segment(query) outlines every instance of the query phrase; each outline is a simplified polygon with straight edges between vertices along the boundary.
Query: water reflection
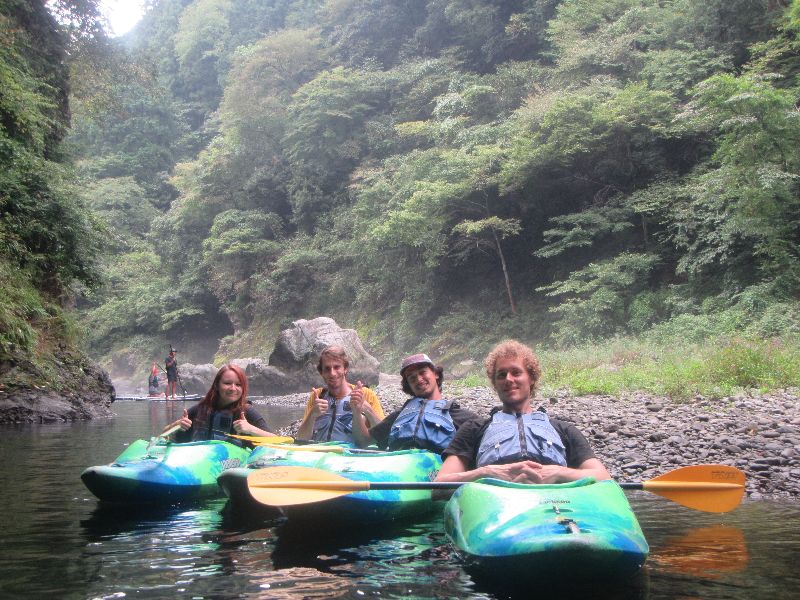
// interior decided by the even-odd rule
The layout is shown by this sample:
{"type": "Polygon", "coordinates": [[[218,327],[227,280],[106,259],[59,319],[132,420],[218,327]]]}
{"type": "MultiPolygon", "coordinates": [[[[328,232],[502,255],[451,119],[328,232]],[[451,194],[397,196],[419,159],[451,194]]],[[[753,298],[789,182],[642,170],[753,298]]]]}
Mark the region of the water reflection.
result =
{"type": "Polygon", "coordinates": [[[512,581],[503,582],[496,578],[486,579],[484,574],[476,573],[470,575],[474,585],[474,591],[489,598],[501,600],[529,600],[533,598],[542,598],[564,600],[645,600],[650,599],[650,580],[647,571],[643,571],[627,581],[615,582],[604,582],[602,585],[553,580],[537,582],[534,591],[531,585],[521,586],[512,581]]]}
{"type": "Polygon", "coordinates": [[[100,503],[87,519],[80,520],[87,542],[82,553],[81,564],[91,565],[93,572],[86,583],[103,588],[105,597],[111,594],[135,595],[149,597],[172,595],[193,585],[197,581],[226,574],[225,563],[214,557],[220,544],[209,533],[217,528],[221,520],[219,503],[186,507],[149,507],[136,509],[100,503]],[[114,581],[110,590],[107,585],[114,581]]]}
{"type": "Polygon", "coordinates": [[[742,530],[737,527],[716,525],[711,527],[696,528],[681,536],[667,539],[663,545],[651,554],[650,561],[651,566],[667,571],[709,579],[718,579],[722,574],[741,572],[747,567],[749,555],[742,530]]]}
{"type": "Polygon", "coordinates": [[[352,593],[348,586],[344,585],[340,577],[318,571],[310,568],[297,567],[279,571],[271,571],[265,570],[253,574],[253,580],[263,592],[263,598],[287,599],[310,598],[352,598],[352,593]]]}
{"type": "Polygon", "coordinates": [[[151,435],[158,435],[168,423],[172,423],[182,416],[184,408],[188,409],[198,401],[184,401],[180,400],[156,401],[152,400],[148,402],[148,409],[151,435]]]}
{"type": "Polygon", "coordinates": [[[276,528],[276,541],[272,559],[276,569],[298,566],[314,567],[320,570],[331,570],[340,565],[355,562],[382,561],[397,560],[417,555],[421,548],[429,547],[435,535],[444,536],[440,519],[410,526],[403,523],[390,523],[369,528],[347,527],[328,527],[309,529],[306,524],[289,521],[276,528]]]}
{"type": "Polygon", "coordinates": [[[158,525],[165,526],[181,511],[177,507],[163,506],[141,507],[110,504],[99,502],[88,517],[79,521],[84,531],[87,541],[95,542],[118,536],[129,535],[139,530],[150,528],[158,525]]]}
{"type": "Polygon", "coordinates": [[[287,523],[276,529],[277,539],[272,555],[273,566],[283,572],[293,572],[298,566],[350,579],[356,593],[370,595],[379,593],[383,597],[423,597],[435,589],[440,589],[445,597],[455,597],[471,593],[472,582],[460,567],[444,533],[441,516],[422,523],[395,523],[361,529],[351,527],[347,530],[340,528],[328,528],[311,532],[301,524],[287,523]]]}
{"type": "MultiPolygon", "coordinates": [[[[458,598],[462,600],[487,600],[503,598],[586,598],[666,600],[701,598],[705,600],[796,599],[800,575],[795,565],[800,556],[800,504],[789,502],[746,502],[730,514],[707,514],[682,507],[643,491],[628,494],[652,550],[649,562],[638,578],[619,586],[570,587],[569,582],[543,582],[534,589],[515,589],[514,582],[487,583],[471,572],[451,548],[443,531],[440,513],[424,522],[365,528],[356,525],[338,534],[228,509],[224,500],[211,500],[175,507],[119,508],[99,503],[80,482],[80,473],[89,465],[110,462],[129,442],[159,432],[169,417],[167,402],[115,404],[116,419],[83,423],[0,428],[0,484],[6,492],[0,556],[0,596],[12,598],[264,598],[458,598]]],[[[296,418],[258,406],[270,423],[296,418]]]]}

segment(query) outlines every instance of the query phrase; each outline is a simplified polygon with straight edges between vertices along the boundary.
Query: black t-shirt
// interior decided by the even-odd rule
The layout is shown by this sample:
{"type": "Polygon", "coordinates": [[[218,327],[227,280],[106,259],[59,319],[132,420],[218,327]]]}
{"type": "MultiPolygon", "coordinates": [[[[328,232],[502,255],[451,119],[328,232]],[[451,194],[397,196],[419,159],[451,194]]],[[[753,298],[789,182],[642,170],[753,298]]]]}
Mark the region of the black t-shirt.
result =
{"type": "MultiPolygon", "coordinates": [[[[467,460],[469,469],[474,469],[476,465],[477,452],[483,436],[491,421],[491,416],[483,421],[471,421],[458,430],[453,440],[443,454],[443,459],[452,454],[467,460]]],[[[567,467],[576,468],[589,459],[596,457],[584,435],[573,424],[550,417],[550,422],[561,438],[567,452],[567,467]]],[[[492,409],[492,415],[501,408],[492,409]]],[[[540,408],[541,412],[546,412],[540,408]]]]}
{"type": "Polygon", "coordinates": [[[171,381],[176,380],[177,376],[177,359],[171,355],[166,357],[165,361],[165,365],[168,379],[171,381]]]}
{"type": "MultiPolygon", "coordinates": [[[[402,411],[402,408],[389,414],[381,421],[368,430],[370,434],[380,448],[387,448],[389,441],[389,435],[393,424],[402,411]]],[[[457,402],[453,402],[450,407],[449,412],[457,433],[464,424],[470,421],[480,421],[479,417],[473,412],[469,410],[461,408],[457,402]]]]}
{"type": "MultiPolygon", "coordinates": [[[[199,403],[188,409],[188,416],[193,422],[192,427],[185,431],[179,431],[175,433],[175,442],[187,442],[192,441],[194,437],[195,425],[201,404],[199,403]]],[[[245,419],[251,424],[265,431],[269,431],[267,423],[261,414],[251,406],[247,405],[245,412],[245,419]]],[[[232,419],[230,428],[225,433],[236,433],[232,426],[232,422],[238,418],[238,414],[232,419]]],[[[212,421],[210,415],[208,421],[205,425],[210,428],[212,421]]],[[[207,432],[206,439],[212,439],[212,432],[207,432]]]]}

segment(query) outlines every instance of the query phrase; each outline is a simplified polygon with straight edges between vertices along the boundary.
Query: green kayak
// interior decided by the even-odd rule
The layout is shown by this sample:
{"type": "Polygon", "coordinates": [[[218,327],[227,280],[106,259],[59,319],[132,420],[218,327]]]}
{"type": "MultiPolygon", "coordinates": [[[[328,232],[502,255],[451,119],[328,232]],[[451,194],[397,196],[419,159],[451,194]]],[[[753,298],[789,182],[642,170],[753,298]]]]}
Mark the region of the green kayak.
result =
{"type": "Polygon", "coordinates": [[[224,470],[244,465],[252,451],[224,441],[203,441],[178,444],[162,442],[156,445],[141,439],[134,441],[112,464],[89,467],[81,474],[81,478],[89,490],[101,500],[117,502],[158,503],[167,503],[209,497],[219,497],[224,494],[217,483],[217,478],[224,470]]]}
{"type": "Polygon", "coordinates": [[[530,485],[487,479],[462,485],[445,505],[444,522],[445,531],[467,563],[491,576],[498,575],[511,581],[528,580],[544,577],[551,581],[558,577],[595,579],[622,578],[631,576],[640,570],[648,555],[649,548],[636,518],[620,486],[614,481],[598,481],[588,478],[574,482],[548,485],[530,485]]]}
{"type": "MultiPolygon", "coordinates": [[[[247,467],[227,470],[218,477],[219,483],[232,502],[241,507],[261,507],[250,494],[246,477],[255,469],[288,466],[309,467],[335,473],[356,481],[404,481],[427,482],[434,478],[442,463],[438,454],[416,449],[391,452],[366,451],[344,447],[332,448],[330,452],[308,450],[300,446],[288,445],[282,448],[255,448],[247,467]]],[[[418,490],[374,490],[350,493],[324,502],[282,507],[282,513],[293,521],[311,520],[333,522],[376,523],[428,513],[436,506],[428,489],[418,490]]]]}

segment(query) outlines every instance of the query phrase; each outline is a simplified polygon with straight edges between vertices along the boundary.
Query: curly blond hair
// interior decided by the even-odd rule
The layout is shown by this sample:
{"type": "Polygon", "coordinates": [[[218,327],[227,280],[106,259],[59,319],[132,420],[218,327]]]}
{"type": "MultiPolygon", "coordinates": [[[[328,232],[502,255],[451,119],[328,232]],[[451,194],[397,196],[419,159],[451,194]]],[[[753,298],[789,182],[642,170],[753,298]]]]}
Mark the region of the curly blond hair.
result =
{"type": "Polygon", "coordinates": [[[495,382],[496,364],[499,359],[516,358],[521,359],[526,370],[531,380],[531,388],[530,393],[532,398],[538,389],[541,377],[541,368],[539,360],[537,356],[530,347],[516,340],[507,339],[501,342],[494,347],[485,358],[484,364],[486,373],[493,386],[495,382]]]}

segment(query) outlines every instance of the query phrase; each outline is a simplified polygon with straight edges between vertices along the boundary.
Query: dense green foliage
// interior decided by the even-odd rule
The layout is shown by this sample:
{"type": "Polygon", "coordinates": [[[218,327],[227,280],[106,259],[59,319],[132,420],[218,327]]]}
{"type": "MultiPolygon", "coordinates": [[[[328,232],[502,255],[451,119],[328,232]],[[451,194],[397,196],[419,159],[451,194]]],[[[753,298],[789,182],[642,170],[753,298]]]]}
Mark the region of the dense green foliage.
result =
{"type": "Polygon", "coordinates": [[[114,248],[104,259],[105,288],[92,298],[85,315],[96,354],[141,365],[160,346],[178,342],[199,360],[209,360],[221,338],[219,357],[267,353],[277,328],[291,320],[326,314],[357,331],[385,359],[422,347],[449,361],[475,357],[504,335],[564,347],[626,335],[656,342],[677,331],[698,342],[713,336],[772,336],[798,330],[800,226],[800,120],[798,116],[798,1],[742,0],[326,0],[159,0],[114,55],[119,63],[92,92],[75,99],[74,147],[80,156],[90,204],[113,232],[114,248]]]}
{"type": "MultiPolygon", "coordinates": [[[[64,163],[60,143],[68,127],[67,89],[68,77],[64,63],[66,51],[65,39],[43,3],[6,0],[0,4],[0,355],[1,373],[17,360],[32,360],[38,350],[40,362],[49,344],[66,342],[70,325],[61,308],[81,288],[90,288],[100,281],[95,259],[100,246],[99,227],[91,213],[82,204],[73,178],[64,163]]],[[[76,26],[91,29],[93,10],[88,2],[64,12],[80,20],[76,26]]]]}

